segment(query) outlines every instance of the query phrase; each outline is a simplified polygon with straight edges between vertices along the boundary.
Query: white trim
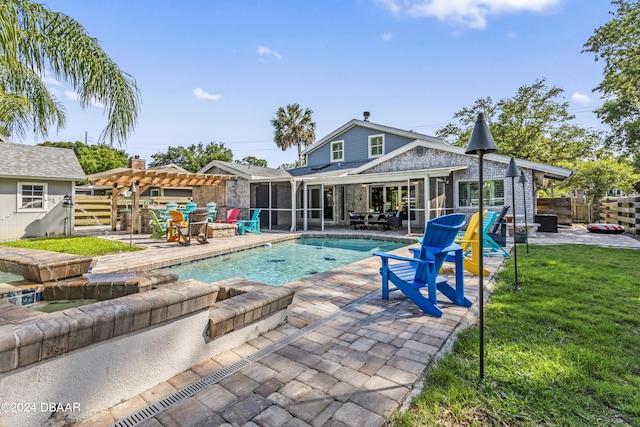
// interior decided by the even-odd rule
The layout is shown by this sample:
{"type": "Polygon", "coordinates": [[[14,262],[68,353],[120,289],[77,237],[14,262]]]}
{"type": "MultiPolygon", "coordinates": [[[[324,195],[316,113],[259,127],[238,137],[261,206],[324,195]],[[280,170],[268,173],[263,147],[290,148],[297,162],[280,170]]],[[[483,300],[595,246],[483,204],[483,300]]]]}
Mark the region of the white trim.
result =
{"type": "Polygon", "coordinates": [[[372,159],[373,158],[377,158],[383,156],[385,153],[385,134],[374,134],[376,135],[372,135],[368,136],[368,143],[367,147],[368,153],[368,158],[372,159]],[[381,147],[382,149],[380,154],[372,154],[372,140],[375,138],[381,138],[381,147]]]}
{"type": "Polygon", "coordinates": [[[337,141],[332,141],[330,144],[330,162],[344,162],[345,154],[345,145],[344,140],[335,140],[337,141]],[[334,153],[338,152],[334,149],[334,144],[341,144],[341,149],[340,151],[342,155],[341,158],[337,159],[334,158],[334,153]]]}
{"type": "Polygon", "coordinates": [[[48,184],[40,182],[17,182],[16,203],[16,212],[47,212],[48,208],[48,184]],[[23,201],[23,186],[42,186],[42,208],[22,207],[23,201]]]}

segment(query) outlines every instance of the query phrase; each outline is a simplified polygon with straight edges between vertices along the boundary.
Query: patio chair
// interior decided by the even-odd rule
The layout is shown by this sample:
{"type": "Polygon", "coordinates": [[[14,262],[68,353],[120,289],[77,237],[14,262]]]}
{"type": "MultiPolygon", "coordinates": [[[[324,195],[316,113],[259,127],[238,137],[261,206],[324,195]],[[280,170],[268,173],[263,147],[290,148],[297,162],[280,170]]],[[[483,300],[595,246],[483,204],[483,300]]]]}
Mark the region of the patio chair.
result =
{"type": "Polygon", "coordinates": [[[502,209],[495,222],[493,227],[487,234],[493,241],[501,247],[505,247],[507,240],[507,224],[505,216],[510,208],[510,206],[506,204],[502,209]]]}
{"type": "Polygon", "coordinates": [[[349,217],[349,221],[350,228],[352,225],[354,229],[360,228],[364,227],[365,223],[365,220],[363,216],[357,214],[353,211],[349,211],[348,213],[349,217]]]}
{"type": "Polygon", "coordinates": [[[421,246],[417,250],[414,258],[405,257],[389,253],[374,252],[374,255],[381,257],[382,265],[380,271],[382,278],[382,298],[388,300],[389,292],[399,290],[426,313],[439,317],[443,314],[437,303],[437,291],[441,292],[455,304],[467,307],[471,306],[471,301],[464,297],[464,278],[462,266],[462,248],[453,242],[457,233],[464,223],[465,218],[464,214],[451,214],[438,217],[427,222],[421,246]],[[438,274],[447,254],[453,251],[457,254],[455,287],[451,286],[444,277],[438,274]],[[421,288],[427,288],[427,296],[421,292],[421,288]],[[393,264],[389,263],[389,259],[401,261],[393,264]],[[395,287],[389,288],[389,280],[395,287]]]}
{"type": "Polygon", "coordinates": [[[399,230],[403,227],[402,212],[403,211],[398,211],[394,214],[390,214],[387,218],[387,223],[388,227],[393,227],[399,230]]]}
{"type": "Polygon", "coordinates": [[[237,220],[236,225],[237,223],[237,228],[238,234],[243,235],[247,232],[249,232],[257,234],[261,234],[260,227],[260,218],[261,208],[257,208],[253,213],[251,220],[237,220]]]}
{"type": "Polygon", "coordinates": [[[185,209],[183,209],[181,210],[185,217],[188,217],[189,214],[193,212],[197,209],[197,204],[194,202],[187,202],[185,205],[185,209]]]}
{"type": "Polygon", "coordinates": [[[172,210],[177,210],[178,208],[178,203],[176,202],[168,202],[167,201],[166,206],[164,211],[158,211],[158,217],[161,222],[166,222],[170,221],[171,217],[170,218],[169,212],[172,210]]]}
{"type": "MultiPolygon", "coordinates": [[[[481,238],[485,243],[484,235],[491,229],[498,213],[491,211],[484,211],[482,225],[479,224],[478,216],[478,212],[474,213],[470,221],[466,231],[462,237],[457,236],[455,242],[460,245],[465,256],[464,261],[464,269],[475,275],[480,275],[479,264],[479,256],[483,256],[479,252],[479,242],[481,238]],[[478,234],[480,226],[482,235],[478,234]]],[[[489,271],[483,267],[483,274],[488,275],[489,271]]],[[[453,261],[453,253],[446,261],[453,261]]]]}
{"type": "Polygon", "coordinates": [[[240,209],[238,208],[232,208],[228,210],[227,209],[227,213],[226,220],[216,220],[217,223],[223,223],[232,224],[237,222],[240,213],[240,209]]]}
{"type": "MultiPolygon", "coordinates": [[[[152,232],[150,238],[155,239],[163,238],[167,235],[168,229],[168,225],[167,221],[161,221],[153,210],[149,209],[148,211],[151,217],[152,221],[152,232]]],[[[160,211],[163,212],[165,211],[160,211]]]]}
{"type": "Polygon", "coordinates": [[[177,210],[170,210],[169,214],[171,218],[168,228],[167,242],[171,242],[176,241],[182,245],[188,245],[189,243],[187,239],[187,231],[189,225],[184,216],[183,213],[177,210]]]}
{"type": "Polygon", "coordinates": [[[208,222],[215,222],[217,214],[217,206],[215,202],[210,202],[206,204],[206,208],[209,213],[207,219],[208,222]]]}

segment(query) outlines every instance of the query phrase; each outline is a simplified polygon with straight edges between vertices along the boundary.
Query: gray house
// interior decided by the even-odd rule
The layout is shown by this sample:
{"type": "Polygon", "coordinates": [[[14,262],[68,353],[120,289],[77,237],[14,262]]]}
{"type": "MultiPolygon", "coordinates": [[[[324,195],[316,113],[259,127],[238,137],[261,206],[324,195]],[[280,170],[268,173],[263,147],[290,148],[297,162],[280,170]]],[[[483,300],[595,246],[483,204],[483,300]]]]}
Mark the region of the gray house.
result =
{"type": "Polygon", "coordinates": [[[28,237],[36,237],[66,235],[72,233],[73,215],[73,207],[64,200],[72,201],[76,181],[87,179],[73,151],[68,149],[50,147],[0,143],[0,240],[10,240],[28,237]]]}
{"type": "MultiPolygon", "coordinates": [[[[239,176],[238,182],[228,184],[225,203],[247,209],[262,208],[262,227],[291,229],[317,227],[324,229],[325,225],[349,225],[349,211],[364,214],[400,214],[407,232],[422,230],[426,220],[448,213],[457,212],[470,214],[477,211],[479,198],[478,183],[478,160],[476,156],[466,155],[463,148],[454,146],[439,138],[354,119],[313,144],[303,151],[308,166],[287,171],[214,161],[202,169],[201,173],[229,173],[239,176]]],[[[528,180],[524,195],[521,184],[516,183],[516,201],[512,200],[511,180],[504,177],[511,158],[490,153],[484,156],[484,207],[499,212],[505,204],[514,207],[516,218],[524,215],[525,207],[530,218],[535,212],[535,199],[539,190],[571,176],[571,170],[524,160],[515,159],[528,180]]]]}

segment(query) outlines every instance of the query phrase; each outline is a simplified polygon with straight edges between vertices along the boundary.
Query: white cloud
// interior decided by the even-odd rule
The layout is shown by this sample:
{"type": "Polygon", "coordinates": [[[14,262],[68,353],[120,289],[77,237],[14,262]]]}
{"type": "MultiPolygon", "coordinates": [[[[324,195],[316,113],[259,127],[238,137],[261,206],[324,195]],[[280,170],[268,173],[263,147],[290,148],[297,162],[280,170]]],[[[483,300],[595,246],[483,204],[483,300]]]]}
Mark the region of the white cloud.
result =
{"type": "Polygon", "coordinates": [[[571,100],[577,103],[584,104],[588,104],[591,100],[587,95],[576,92],[574,92],[571,97],[571,100]]]}
{"type": "MultiPolygon", "coordinates": [[[[66,99],[73,101],[79,101],[79,95],[74,91],[67,89],[64,90],[64,95],[66,99]]],[[[93,99],[88,103],[92,106],[97,107],[104,107],[104,104],[94,99],[93,99]]]]}
{"type": "Polygon", "coordinates": [[[531,12],[542,12],[560,4],[561,0],[375,0],[394,15],[404,14],[414,17],[436,17],[439,21],[452,23],[469,28],[482,29],[486,28],[488,16],[506,13],[531,12]]]}
{"type": "Polygon", "coordinates": [[[393,34],[388,32],[382,34],[382,40],[385,41],[389,41],[393,38],[393,34]]]}
{"type": "Polygon", "coordinates": [[[258,55],[261,56],[272,56],[278,59],[282,59],[282,57],[277,51],[273,50],[268,47],[262,46],[259,45],[257,51],[258,55]]]}
{"type": "Polygon", "coordinates": [[[46,70],[44,75],[41,79],[43,83],[56,86],[63,86],[63,83],[58,80],[49,73],[46,70]]]}
{"type": "Polygon", "coordinates": [[[79,99],[78,94],[74,91],[66,89],[65,88],[64,93],[65,97],[70,100],[75,101],[76,101],[79,99]]]}
{"type": "Polygon", "coordinates": [[[210,100],[219,100],[222,96],[223,95],[217,94],[210,94],[206,92],[201,88],[196,88],[193,92],[195,96],[199,99],[210,100]]]}

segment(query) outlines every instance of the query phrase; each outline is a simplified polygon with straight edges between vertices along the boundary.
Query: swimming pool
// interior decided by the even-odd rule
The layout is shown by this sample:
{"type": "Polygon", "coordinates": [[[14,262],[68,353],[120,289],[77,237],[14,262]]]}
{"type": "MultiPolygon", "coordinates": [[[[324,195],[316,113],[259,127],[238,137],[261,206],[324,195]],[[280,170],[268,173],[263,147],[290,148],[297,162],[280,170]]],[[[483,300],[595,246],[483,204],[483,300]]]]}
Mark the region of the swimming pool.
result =
{"type": "Polygon", "coordinates": [[[390,251],[408,244],[381,240],[338,238],[315,238],[304,237],[287,241],[252,249],[167,268],[170,272],[178,275],[180,280],[193,279],[209,283],[233,277],[241,277],[276,286],[304,278],[370,257],[374,251],[390,251]]]}

